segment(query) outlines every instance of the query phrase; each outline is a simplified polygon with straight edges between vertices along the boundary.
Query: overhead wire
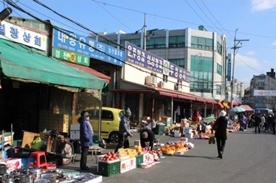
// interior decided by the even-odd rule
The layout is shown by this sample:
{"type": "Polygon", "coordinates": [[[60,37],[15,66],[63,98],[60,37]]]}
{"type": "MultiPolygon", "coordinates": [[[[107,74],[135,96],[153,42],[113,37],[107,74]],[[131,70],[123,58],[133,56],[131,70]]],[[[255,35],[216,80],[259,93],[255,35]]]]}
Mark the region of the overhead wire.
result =
{"type": "Polygon", "coordinates": [[[221,33],[222,35],[223,33],[223,31],[218,27],[216,25],[209,17],[205,12],[199,5],[197,2],[197,1],[194,0],[195,3],[200,10],[206,17],[213,25],[214,27],[218,29],[221,33]]]}
{"type": "MultiPolygon", "coordinates": [[[[112,58],[116,59],[121,62],[125,64],[135,68],[135,69],[139,70],[148,74],[149,74],[153,73],[151,71],[147,71],[141,68],[135,66],[131,64],[126,63],[126,62],[115,57],[106,53],[101,50],[97,49],[98,48],[93,47],[93,49],[97,50],[97,51],[107,55],[108,56],[112,58]]],[[[31,17],[43,23],[47,23],[46,24],[48,23],[46,22],[28,12],[23,9],[9,0],[5,0],[7,3],[8,4],[13,7],[23,12],[24,13],[25,13],[31,17]]],[[[73,37],[62,29],[56,26],[52,25],[53,27],[63,33],[72,38],[75,38],[73,37]]],[[[80,42],[84,44],[87,44],[84,42],[82,42],[82,40],[77,40],[80,42]]],[[[189,85],[182,84],[182,86],[190,87],[189,86],[189,85]]],[[[163,79],[163,77],[159,77],[157,78],[163,79]]],[[[169,82],[175,83],[176,82],[168,81],[169,82]]],[[[92,45],[88,45],[86,46],[90,46],[92,45]]],[[[169,67],[168,69],[170,69],[169,67]]]]}
{"type": "MultiPolygon", "coordinates": [[[[133,9],[128,9],[128,8],[126,9],[131,10],[133,9]]],[[[122,45],[119,46],[122,47],[122,45]]],[[[106,40],[109,41],[111,40],[106,40]]],[[[93,1],[95,0],[91,0],[93,1]]],[[[96,0],[95,2],[97,2],[96,0]]],[[[144,13],[143,11],[142,13],[144,13]]],[[[91,31],[90,29],[89,31],[91,31]]],[[[141,12],[141,11],[140,10],[140,12],[141,12]]]]}
{"type": "Polygon", "coordinates": [[[112,13],[102,6],[100,5],[101,4],[95,1],[96,4],[111,16],[119,22],[124,26],[129,29],[129,30],[133,32],[134,31],[123,22],[112,14],[112,13]]]}
{"type": "MultiPolygon", "coordinates": [[[[76,22],[61,14],[49,7],[42,3],[37,0],[32,0],[42,6],[58,15],[67,20],[70,21],[75,24],[86,30],[91,32],[96,35],[102,38],[107,41],[109,41],[118,46],[122,47],[126,50],[128,49],[121,45],[120,45],[113,41],[106,38],[107,37],[102,36],[95,32],[82,25],[81,24],[76,22]]],[[[129,65],[136,68],[137,69],[138,67],[131,65],[133,64],[128,64],[129,65]]],[[[122,63],[127,64],[125,61],[120,60],[120,62],[124,62],[122,63]]],[[[190,85],[184,85],[183,83],[183,86],[187,86],[187,87],[190,85]]],[[[144,72],[148,73],[152,73],[150,72],[148,72],[144,71],[144,72]]],[[[171,71],[171,69],[169,68],[167,69],[171,71]]],[[[160,77],[158,78],[162,79],[164,78],[160,77]]],[[[140,67],[139,70],[141,70],[140,67]]],[[[129,49],[128,51],[130,51],[129,49]]]]}

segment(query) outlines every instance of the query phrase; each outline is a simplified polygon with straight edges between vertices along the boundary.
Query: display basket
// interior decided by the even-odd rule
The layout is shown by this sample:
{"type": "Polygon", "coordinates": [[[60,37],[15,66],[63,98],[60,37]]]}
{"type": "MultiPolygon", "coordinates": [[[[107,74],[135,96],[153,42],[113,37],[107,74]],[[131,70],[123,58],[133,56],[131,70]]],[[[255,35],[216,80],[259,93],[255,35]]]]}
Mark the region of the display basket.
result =
{"type": "Polygon", "coordinates": [[[179,149],[178,149],[174,152],[184,152],[188,151],[187,148],[181,148],[179,149]]]}
{"type": "Polygon", "coordinates": [[[174,155],[175,151],[171,150],[169,151],[162,151],[163,155],[174,155]]]}

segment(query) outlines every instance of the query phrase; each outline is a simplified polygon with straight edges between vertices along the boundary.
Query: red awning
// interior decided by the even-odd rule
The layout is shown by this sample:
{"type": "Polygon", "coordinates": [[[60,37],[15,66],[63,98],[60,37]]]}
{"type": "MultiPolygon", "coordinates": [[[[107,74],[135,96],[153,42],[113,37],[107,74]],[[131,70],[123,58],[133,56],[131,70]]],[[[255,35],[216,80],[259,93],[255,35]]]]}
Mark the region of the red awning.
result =
{"type": "Polygon", "coordinates": [[[108,83],[110,82],[111,77],[108,76],[93,69],[89,67],[76,64],[69,62],[60,61],[68,65],[76,68],[82,71],[97,77],[103,79],[108,83]]]}
{"type": "Polygon", "coordinates": [[[154,93],[154,90],[150,90],[140,89],[111,89],[111,92],[116,93],[154,93]]]}
{"type": "Polygon", "coordinates": [[[218,104],[218,102],[214,100],[210,99],[206,99],[206,102],[212,104],[218,104]]]}
{"type": "Polygon", "coordinates": [[[254,112],[254,108],[253,110],[250,106],[246,105],[241,105],[239,106],[246,110],[246,112],[254,112]]]}
{"type": "Polygon", "coordinates": [[[240,104],[237,102],[233,101],[233,106],[238,106],[240,104]]]}
{"type": "Polygon", "coordinates": [[[183,95],[179,94],[178,97],[179,99],[192,100],[196,100],[196,98],[191,96],[183,95]]]}
{"type": "Polygon", "coordinates": [[[172,98],[177,98],[177,94],[175,93],[163,91],[158,91],[159,94],[165,96],[174,97],[172,98]]]}

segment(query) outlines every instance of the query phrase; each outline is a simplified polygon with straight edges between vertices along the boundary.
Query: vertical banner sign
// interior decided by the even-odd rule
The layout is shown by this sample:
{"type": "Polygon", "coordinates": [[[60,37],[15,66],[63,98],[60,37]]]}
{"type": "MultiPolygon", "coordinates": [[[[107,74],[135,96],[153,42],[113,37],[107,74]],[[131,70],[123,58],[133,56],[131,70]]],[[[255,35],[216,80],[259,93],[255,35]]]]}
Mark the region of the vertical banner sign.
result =
{"type": "Polygon", "coordinates": [[[228,53],[227,64],[227,81],[231,81],[231,68],[232,70],[231,65],[231,59],[232,57],[231,56],[233,55],[229,54],[228,53]]]}

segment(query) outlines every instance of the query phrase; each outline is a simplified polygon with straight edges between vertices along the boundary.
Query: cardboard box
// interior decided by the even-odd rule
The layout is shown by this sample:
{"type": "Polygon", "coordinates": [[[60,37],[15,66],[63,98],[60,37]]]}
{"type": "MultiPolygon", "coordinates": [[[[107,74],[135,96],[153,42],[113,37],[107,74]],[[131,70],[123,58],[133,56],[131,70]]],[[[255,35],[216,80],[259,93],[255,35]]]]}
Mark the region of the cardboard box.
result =
{"type": "Polygon", "coordinates": [[[39,133],[35,133],[26,131],[23,131],[23,138],[21,147],[25,148],[29,148],[31,147],[30,143],[37,137],[40,137],[40,134],[39,133]]]}
{"type": "Polygon", "coordinates": [[[80,139],[80,131],[78,130],[71,130],[70,133],[70,139],[80,139]]]}
{"type": "Polygon", "coordinates": [[[22,164],[21,162],[21,158],[15,158],[11,159],[7,159],[6,161],[6,164],[7,170],[12,171],[16,170],[20,168],[21,168],[22,164]]]}
{"type": "Polygon", "coordinates": [[[71,124],[70,126],[70,130],[74,130],[72,131],[78,130],[79,132],[80,128],[80,124],[71,124]]]}
{"type": "Polygon", "coordinates": [[[120,173],[124,173],[131,170],[136,168],[136,159],[135,157],[133,158],[128,159],[124,160],[121,160],[120,165],[120,173]]]}

